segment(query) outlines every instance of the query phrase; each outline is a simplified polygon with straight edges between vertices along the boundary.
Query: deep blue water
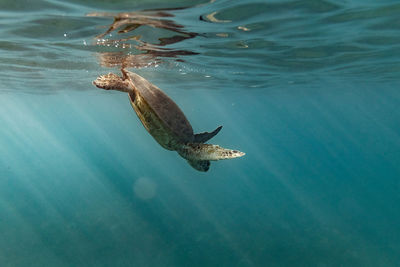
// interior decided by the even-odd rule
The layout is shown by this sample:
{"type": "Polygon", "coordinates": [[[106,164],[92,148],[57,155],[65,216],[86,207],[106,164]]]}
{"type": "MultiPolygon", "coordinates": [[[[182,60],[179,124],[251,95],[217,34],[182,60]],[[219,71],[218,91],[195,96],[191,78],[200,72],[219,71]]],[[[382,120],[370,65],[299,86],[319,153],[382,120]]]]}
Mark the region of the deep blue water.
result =
{"type": "Polygon", "coordinates": [[[255,0],[179,1],[143,0],[139,1],[51,0],[1,0],[0,8],[0,266],[400,266],[400,4],[396,1],[325,1],[319,0],[259,1],[255,0]],[[214,162],[207,173],[196,172],[176,153],[162,149],[144,129],[124,93],[97,89],[91,82],[99,75],[111,72],[119,73],[121,59],[127,60],[129,68],[163,89],[183,110],[197,132],[210,131],[223,124],[223,130],[209,142],[247,152],[243,158],[214,162]],[[119,12],[131,12],[131,18],[147,18],[141,25],[124,24],[104,35],[119,12]],[[165,23],[174,29],[155,26],[155,22],[165,23]]]}

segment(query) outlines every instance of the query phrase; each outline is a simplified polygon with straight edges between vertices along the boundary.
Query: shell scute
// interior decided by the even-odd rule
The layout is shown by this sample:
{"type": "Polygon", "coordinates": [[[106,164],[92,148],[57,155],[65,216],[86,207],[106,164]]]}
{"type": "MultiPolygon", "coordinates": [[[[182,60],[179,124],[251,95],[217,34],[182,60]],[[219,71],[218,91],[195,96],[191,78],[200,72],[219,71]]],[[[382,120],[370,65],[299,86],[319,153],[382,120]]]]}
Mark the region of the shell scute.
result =
{"type": "MultiPolygon", "coordinates": [[[[146,102],[149,109],[147,112],[153,112],[165,126],[174,136],[169,137],[173,139],[176,138],[180,143],[192,142],[194,138],[193,130],[191,125],[182,111],[175,102],[160,89],[139,75],[138,74],[126,71],[125,76],[136,90],[136,93],[146,102]]],[[[150,123],[149,127],[153,127],[150,123]]],[[[157,139],[157,135],[153,137],[157,139]]]]}

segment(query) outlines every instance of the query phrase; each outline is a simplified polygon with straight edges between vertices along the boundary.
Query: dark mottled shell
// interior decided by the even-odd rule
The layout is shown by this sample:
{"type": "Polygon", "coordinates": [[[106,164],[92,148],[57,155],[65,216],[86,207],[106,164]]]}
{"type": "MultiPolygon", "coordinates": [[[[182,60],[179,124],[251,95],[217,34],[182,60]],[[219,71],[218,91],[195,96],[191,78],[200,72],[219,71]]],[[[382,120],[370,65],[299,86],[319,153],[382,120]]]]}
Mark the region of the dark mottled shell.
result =
{"type": "Polygon", "coordinates": [[[173,133],[179,138],[181,142],[192,142],[194,137],[193,130],[191,125],[184,114],[174,101],[169,97],[160,89],[148,81],[144,78],[137,74],[127,71],[126,73],[135,88],[140,95],[154,111],[160,119],[169,129],[173,133]]]}

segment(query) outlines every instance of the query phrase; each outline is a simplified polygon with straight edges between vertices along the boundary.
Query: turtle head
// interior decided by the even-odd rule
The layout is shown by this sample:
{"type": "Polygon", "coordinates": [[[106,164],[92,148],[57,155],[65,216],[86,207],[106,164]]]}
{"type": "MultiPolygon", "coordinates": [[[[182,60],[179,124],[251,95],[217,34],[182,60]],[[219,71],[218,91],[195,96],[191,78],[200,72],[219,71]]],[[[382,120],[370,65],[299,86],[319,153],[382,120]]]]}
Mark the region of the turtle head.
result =
{"type": "Polygon", "coordinates": [[[129,92],[133,91],[133,89],[128,80],[125,72],[123,72],[123,77],[121,77],[113,73],[107,73],[109,74],[99,76],[96,80],[93,81],[93,83],[96,87],[107,90],[116,90],[125,92],[129,92]]]}

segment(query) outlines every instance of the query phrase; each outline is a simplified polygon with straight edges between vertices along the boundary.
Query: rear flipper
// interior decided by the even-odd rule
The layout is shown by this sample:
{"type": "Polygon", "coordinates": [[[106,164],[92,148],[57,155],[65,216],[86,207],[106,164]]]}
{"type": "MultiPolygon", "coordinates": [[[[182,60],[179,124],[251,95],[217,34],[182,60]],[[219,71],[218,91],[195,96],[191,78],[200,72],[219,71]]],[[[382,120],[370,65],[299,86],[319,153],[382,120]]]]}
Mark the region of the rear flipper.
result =
{"type": "Polygon", "coordinates": [[[109,73],[109,74],[99,76],[93,83],[96,87],[107,90],[116,90],[126,92],[133,92],[133,88],[129,86],[129,82],[124,78],[117,75],[113,73],[109,73]]]}
{"type": "Polygon", "coordinates": [[[210,165],[210,161],[206,160],[199,160],[201,161],[193,160],[187,160],[188,163],[195,169],[199,171],[206,172],[209,170],[210,165]]]}
{"type": "Polygon", "coordinates": [[[234,158],[241,157],[245,155],[245,153],[236,150],[226,149],[221,147],[217,145],[197,143],[190,143],[181,147],[178,152],[182,157],[188,160],[201,161],[206,161],[210,160],[215,161],[225,159],[229,159],[234,158]]]}
{"type": "Polygon", "coordinates": [[[211,133],[207,132],[205,132],[197,134],[194,135],[194,143],[204,143],[211,139],[212,138],[217,134],[218,134],[222,127],[223,126],[220,126],[212,132],[211,133]]]}

